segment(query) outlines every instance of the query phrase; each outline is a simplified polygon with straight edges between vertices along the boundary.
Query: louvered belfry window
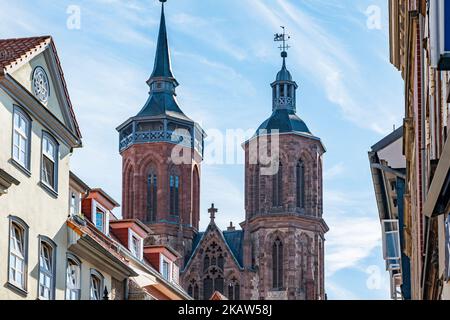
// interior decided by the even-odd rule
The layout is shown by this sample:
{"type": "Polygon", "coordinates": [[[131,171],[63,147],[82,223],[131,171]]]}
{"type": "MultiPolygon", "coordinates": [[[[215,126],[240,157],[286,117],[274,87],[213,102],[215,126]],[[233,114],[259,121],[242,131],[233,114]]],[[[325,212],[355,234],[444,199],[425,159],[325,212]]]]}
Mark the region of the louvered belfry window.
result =
{"type": "Polygon", "coordinates": [[[156,174],[151,172],[148,176],[147,187],[147,220],[150,222],[155,222],[156,220],[157,206],[157,189],[158,179],[156,174]]]}
{"type": "Polygon", "coordinates": [[[296,196],[297,208],[304,208],[305,206],[305,167],[303,161],[299,161],[296,168],[296,196]]]}
{"type": "Polygon", "coordinates": [[[281,290],[283,287],[283,244],[279,237],[277,238],[273,244],[272,258],[273,260],[273,289],[281,290]]]}
{"type": "Polygon", "coordinates": [[[279,165],[278,171],[275,175],[274,174],[272,179],[273,183],[272,190],[273,194],[272,197],[273,203],[273,207],[280,207],[282,206],[283,196],[283,182],[282,178],[283,174],[283,167],[281,163],[281,161],[279,165]]]}

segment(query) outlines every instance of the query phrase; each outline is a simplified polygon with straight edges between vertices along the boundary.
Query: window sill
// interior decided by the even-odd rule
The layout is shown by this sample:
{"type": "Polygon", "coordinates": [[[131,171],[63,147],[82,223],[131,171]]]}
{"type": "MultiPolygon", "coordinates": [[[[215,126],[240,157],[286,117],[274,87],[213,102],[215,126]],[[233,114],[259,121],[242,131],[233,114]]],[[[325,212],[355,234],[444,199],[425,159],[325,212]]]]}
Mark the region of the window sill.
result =
{"type": "Polygon", "coordinates": [[[10,163],[25,175],[28,177],[31,177],[32,174],[31,171],[12,158],[10,159],[10,163]]]}
{"type": "Polygon", "coordinates": [[[49,195],[56,199],[57,197],[58,199],[58,193],[52,188],[45,183],[41,181],[40,180],[39,184],[49,195]]]}
{"type": "Polygon", "coordinates": [[[10,289],[16,293],[22,296],[23,297],[27,297],[28,295],[28,291],[25,290],[12,283],[8,281],[6,284],[6,287],[10,289]]]}
{"type": "Polygon", "coordinates": [[[272,289],[268,291],[273,292],[284,292],[287,290],[284,288],[276,288],[278,289],[272,288],[272,289]]]}

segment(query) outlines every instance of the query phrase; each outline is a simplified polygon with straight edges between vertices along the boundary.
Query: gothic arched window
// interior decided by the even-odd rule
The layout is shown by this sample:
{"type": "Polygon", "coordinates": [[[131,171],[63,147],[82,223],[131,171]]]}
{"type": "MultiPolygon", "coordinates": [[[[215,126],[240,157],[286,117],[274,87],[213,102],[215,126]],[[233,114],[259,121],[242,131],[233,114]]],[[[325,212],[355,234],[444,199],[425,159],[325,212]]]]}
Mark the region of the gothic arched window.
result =
{"type": "Polygon", "coordinates": [[[194,279],[192,279],[188,287],[188,293],[194,300],[198,300],[199,298],[199,287],[196,280],[194,279]]]}
{"type": "Polygon", "coordinates": [[[158,181],[157,174],[153,171],[151,171],[148,176],[147,181],[147,221],[151,222],[155,222],[156,220],[157,208],[157,185],[158,181]]]}
{"type": "Polygon", "coordinates": [[[208,300],[212,297],[213,291],[213,279],[209,276],[208,276],[204,279],[203,284],[203,298],[204,300],[208,300]]]}
{"type": "Polygon", "coordinates": [[[175,216],[179,216],[179,196],[180,182],[180,178],[178,175],[172,174],[170,176],[170,214],[175,216]]]}
{"type": "Polygon", "coordinates": [[[296,204],[297,208],[304,208],[305,206],[305,167],[304,162],[300,160],[297,164],[296,169],[296,204]]]}
{"type": "Polygon", "coordinates": [[[229,282],[228,287],[228,299],[231,300],[240,300],[240,286],[238,280],[235,278],[237,277],[233,277],[231,281],[229,282]]]}
{"type": "Polygon", "coordinates": [[[220,292],[222,295],[224,292],[224,279],[223,277],[219,275],[214,281],[214,290],[220,292]]]}
{"type": "Polygon", "coordinates": [[[260,170],[259,165],[257,165],[254,174],[253,182],[254,186],[253,185],[254,190],[253,195],[254,199],[253,197],[254,204],[253,202],[253,214],[255,214],[259,213],[260,209],[260,170]]]}
{"type": "Polygon", "coordinates": [[[223,255],[220,255],[218,258],[218,267],[223,270],[224,266],[224,259],[223,255]]]}
{"type": "Polygon", "coordinates": [[[283,287],[283,244],[279,237],[274,241],[272,251],[273,266],[272,264],[273,272],[273,289],[282,289],[283,287]]]}
{"type": "Polygon", "coordinates": [[[194,170],[193,183],[193,216],[191,219],[191,224],[193,225],[197,225],[199,220],[200,212],[200,180],[199,171],[197,167],[196,166],[194,170]]]}
{"type": "Polygon", "coordinates": [[[205,256],[204,261],[204,271],[205,271],[209,268],[210,264],[210,260],[209,256],[205,256]]]}
{"type": "Polygon", "coordinates": [[[283,183],[282,179],[283,175],[283,167],[281,163],[281,161],[279,165],[278,171],[275,175],[274,174],[272,179],[273,183],[272,190],[273,194],[272,197],[273,203],[273,207],[280,207],[282,206],[283,198],[283,183]]]}
{"type": "Polygon", "coordinates": [[[197,283],[195,283],[194,288],[194,293],[193,297],[195,300],[199,300],[199,287],[197,283]]]}

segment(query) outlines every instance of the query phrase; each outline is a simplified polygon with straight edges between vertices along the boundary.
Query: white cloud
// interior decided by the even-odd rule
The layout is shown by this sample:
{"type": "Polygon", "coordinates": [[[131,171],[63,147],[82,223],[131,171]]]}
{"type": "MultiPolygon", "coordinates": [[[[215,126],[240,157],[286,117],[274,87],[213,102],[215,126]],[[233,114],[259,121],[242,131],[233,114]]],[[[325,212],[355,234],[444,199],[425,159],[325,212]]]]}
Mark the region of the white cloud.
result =
{"type": "MultiPolygon", "coordinates": [[[[392,105],[390,100],[382,96],[374,100],[371,96],[371,92],[366,90],[372,85],[369,78],[361,73],[362,68],[358,64],[358,60],[349,53],[349,51],[339,38],[333,36],[333,31],[326,27],[326,23],[313,18],[287,0],[277,0],[278,10],[274,10],[273,6],[259,0],[251,0],[253,10],[271,30],[278,30],[280,25],[286,25],[290,33],[294,35],[296,45],[292,46],[290,57],[295,55],[296,59],[290,59],[288,63],[294,63],[309,74],[319,87],[323,88],[329,101],[338,106],[343,116],[357,126],[368,129],[380,134],[390,132],[393,123],[398,123],[400,120],[392,105]]],[[[340,8],[335,5],[334,10],[340,8]]]]}
{"type": "Polygon", "coordinates": [[[326,286],[327,294],[332,297],[336,300],[360,300],[360,298],[355,294],[351,291],[331,281],[327,281],[326,286]]]}
{"type": "Polygon", "coordinates": [[[323,174],[323,178],[327,180],[331,180],[341,175],[345,172],[345,166],[343,162],[336,164],[331,167],[324,172],[323,174]]]}
{"type": "Polygon", "coordinates": [[[327,219],[329,224],[333,227],[327,235],[326,262],[327,274],[331,275],[339,270],[354,267],[370,255],[372,250],[380,246],[381,236],[381,232],[379,222],[377,218],[373,219],[367,218],[347,218],[336,220],[327,219]]]}
{"type": "Polygon", "coordinates": [[[226,53],[237,60],[244,60],[247,56],[244,50],[239,46],[230,41],[230,37],[224,34],[220,27],[217,26],[217,21],[210,19],[206,19],[185,13],[178,13],[171,16],[171,22],[181,31],[189,36],[200,40],[208,45],[226,53]]]}

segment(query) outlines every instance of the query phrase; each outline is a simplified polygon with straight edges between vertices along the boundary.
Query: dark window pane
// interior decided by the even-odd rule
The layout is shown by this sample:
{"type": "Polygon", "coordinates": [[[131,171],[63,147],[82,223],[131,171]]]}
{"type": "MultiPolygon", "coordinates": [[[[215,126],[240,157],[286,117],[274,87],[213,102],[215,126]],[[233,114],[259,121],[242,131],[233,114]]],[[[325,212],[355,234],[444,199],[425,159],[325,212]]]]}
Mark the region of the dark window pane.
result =
{"type": "Polygon", "coordinates": [[[224,259],[222,255],[220,257],[219,255],[218,262],[218,267],[223,270],[224,266],[224,259]]]}
{"type": "Polygon", "coordinates": [[[43,168],[42,177],[44,182],[48,185],[53,188],[55,187],[54,182],[54,162],[49,159],[44,155],[43,158],[43,168]]]}
{"type": "Polygon", "coordinates": [[[230,284],[228,287],[228,299],[230,300],[234,300],[234,286],[230,284]]]}
{"type": "Polygon", "coordinates": [[[223,294],[224,292],[224,279],[220,276],[216,278],[214,282],[215,291],[217,291],[223,294]]]}
{"type": "Polygon", "coordinates": [[[203,298],[204,300],[208,300],[212,297],[213,291],[213,280],[209,277],[208,277],[204,279],[203,288],[203,298]]]}
{"type": "Polygon", "coordinates": [[[234,287],[235,290],[234,295],[234,300],[240,300],[240,285],[238,284],[237,283],[234,287]]]}
{"type": "Polygon", "coordinates": [[[272,268],[273,280],[273,288],[276,289],[281,289],[283,286],[283,246],[281,241],[278,237],[277,239],[273,245],[273,250],[272,254],[273,264],[272,268]]]}
{"type": "Polygon", "coordinates": [[[195,284],[194,289],[194,296],[193,296],[195,300],[199,300],[199,288],[197,284],[195,284]]]}
{"type": "Polygon", "coordinates": [[[210,264],[210,260],[208,256],[207,255],[204,259],[204,270],[207,270],[209,268],[210,264]]]}
{"type": "Polygon", "coordinates": [[[148,221],[152,222],[156,221],[157,207],[157,177],[155,174],[151,174],[148,176],[147,187],[147,217],[148,221]]]}
{"type": "Polygon", "coordinates": [[[304,208],[305,204],[305,171],[303,162],[300,161],[297,166],[296,169],[296,189],[297,207],[300,208],[304,208]]]}

